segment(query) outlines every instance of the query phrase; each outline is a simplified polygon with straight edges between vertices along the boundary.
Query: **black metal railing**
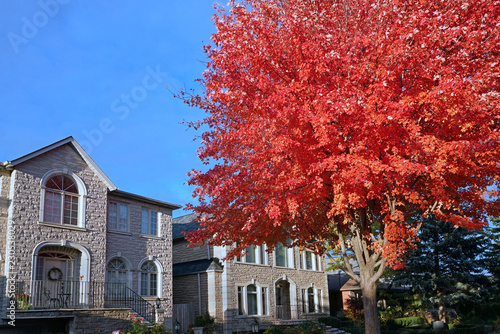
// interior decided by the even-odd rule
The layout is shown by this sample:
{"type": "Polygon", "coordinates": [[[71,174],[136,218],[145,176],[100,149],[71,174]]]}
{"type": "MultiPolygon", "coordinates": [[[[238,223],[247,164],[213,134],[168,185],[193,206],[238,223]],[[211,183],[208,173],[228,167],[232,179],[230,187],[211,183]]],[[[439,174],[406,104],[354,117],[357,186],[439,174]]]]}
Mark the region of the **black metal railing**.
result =
{"type": "Polygon", "coordinates": [[[126,284],[120,283],[106,283],[105,305],[108,307],[123,307],[130,308],[140,316],[151,323],[153,323],[155,319],[155,306],[150,303],[144,299],[138,294],[134,291],[126,286],[126,284]]]}
{"type": "Polygon", "coordinates": [[[14,299],[16,304],[16,308],[20,310],[37,309],[66,309],[89,308],[129,308],[147,321],[153,323],[155,318],[155,306],[145,300],[139,295],[124,284],[120,283],[93,282],[79,281],[54,281],[37,280],[33,281],[16,281],[16,293],[14,299]]]}
{"type": "MultiPolygon", "coordinates": [[[[53,281],[36,280],[32,281],[16,281],[16,294],[14,298],[18,309],[25,310],[33,308],[36,309],[49,309],[72,308],[83,308],[96,307],[96,301],[92,297],[97,294],[93,291],[99,286],[96,287],[97,282],[73,281],[53,281]]],[[[101,307],[104,305],[101,303],[101,307]]]]}

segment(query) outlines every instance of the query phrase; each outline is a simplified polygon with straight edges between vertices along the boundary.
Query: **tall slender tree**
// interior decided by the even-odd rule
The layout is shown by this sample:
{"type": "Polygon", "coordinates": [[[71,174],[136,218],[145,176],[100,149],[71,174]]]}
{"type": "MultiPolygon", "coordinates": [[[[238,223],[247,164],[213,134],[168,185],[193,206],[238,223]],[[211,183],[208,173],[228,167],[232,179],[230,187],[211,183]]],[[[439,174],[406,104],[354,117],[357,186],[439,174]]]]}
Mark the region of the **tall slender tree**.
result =
{"type": "Polygon", "coordinates": [[[424,220],[432,213],[439,219],[470,229],[482,227],[488,214],[498,215],[500,205],[497,192],[488,187],[499,184],[500,160],[499,138],[500,0],[494,0],[320,0],[230,0],[227,8],[219,7],[214,19],[217,30],[205,51],[210,60],[201,80],[205,90],[202,95],[179,94],[191,105],[206,110],[207,117],[191,126],[207,126],[199,153],[201,160],[211,165],[207,172],[191,171],[188,184],[194,185],[199,204],[187,207],[202,215],[202,229],[190,234],[191,243],[209,241],[215,245],[237,245],[232,254],[236,254],[249,245],[265,243],[271,246],[292,238],[295,246],[309,246],[322,253],[326,245],[337,248],[345,259],[350,249],[356,257],[361,272],[354,273],[348,261],[339,264],[354,279],[360,283],[363,294],[366,333],[380,333],[376,303],[376,282],[387,266],[403,266],[405,253],[415,247],[416,235],[424,220]]]}

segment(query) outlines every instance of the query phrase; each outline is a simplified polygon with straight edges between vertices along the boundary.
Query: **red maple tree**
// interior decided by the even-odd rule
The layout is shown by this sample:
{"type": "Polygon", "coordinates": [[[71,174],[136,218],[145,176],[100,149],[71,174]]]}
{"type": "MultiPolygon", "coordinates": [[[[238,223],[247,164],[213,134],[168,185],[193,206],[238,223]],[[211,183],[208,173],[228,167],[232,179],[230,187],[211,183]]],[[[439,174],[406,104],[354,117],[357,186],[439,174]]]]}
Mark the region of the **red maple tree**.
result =
{"type": "Polygon", "coordinates": [[[201,81],[205,89],[202,95],[180,94],[188,103],[207,112],[208,117],[190,126],[206,126],[198,156],[211,167],[207,172],[191,171],[189,184],[194,186],[200,204],[187,207],[203,216],[201,229],[188,235],[192,243],[208,241],[215,245],[238,245],[230,255],[235,255],[251,244],[275,244],[292,238],[295,246],[312,247],[320,254],[330,247],[338,249],[342,255],[335,260],[346,259],[350,251],[355,255],[361,272],[355,273],[347,260],[338,265],[360,284],[363,295],[366,333],[379,333],[375,284],[386,266],[402,267],[406,250],[414,248],[419,227],[432,212],[438,219],[471,229],[481,228],[489,215],[499,215],[498,187],[500,166],[499,132],[500,116],[499,91],[500,73],[500,1],[484,0],[264,0],[231,1],[227,9],[220,7],[214,18],[217,31],[213,36],[213,44],[204,48],[210,61],[201,81]]]}

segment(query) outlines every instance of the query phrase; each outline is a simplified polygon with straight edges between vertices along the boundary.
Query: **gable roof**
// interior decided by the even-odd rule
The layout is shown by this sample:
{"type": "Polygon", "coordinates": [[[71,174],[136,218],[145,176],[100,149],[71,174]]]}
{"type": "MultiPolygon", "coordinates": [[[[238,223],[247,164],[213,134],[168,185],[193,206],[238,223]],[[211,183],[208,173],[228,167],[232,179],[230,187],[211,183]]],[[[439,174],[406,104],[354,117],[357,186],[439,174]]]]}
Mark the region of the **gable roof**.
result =
{"type": "Polygon", "coordinates": [[[223,270],[223,266],[220,263],[218,258],[213,258],[209,259],[205,259],[186,262],[175,264],[173,264],[173,276],[176,276],[204,272],[213,270],[218,271],[223,270]]]}
{"type": "Polygon", "coordinates": [[[183,232],[188,232],[196,230],[201,226],[197,221],[197,214],[189,214],[181,217],[174,218],[172,222],[172,228],[173,240],[185,238],[183,232]]]}
{"type": "Polygon", "coordinates": [[[43,154],[57,148],[67,144],[82,158],[89,167],[101,180],[107,187],[111,192],[118,189],[114,184],[90,157],[76,141],[72,136],[66,138],[47,146],[16,159],[11,161],[7,161],[4,165],[9,167],[13,167],[43,154]]]}

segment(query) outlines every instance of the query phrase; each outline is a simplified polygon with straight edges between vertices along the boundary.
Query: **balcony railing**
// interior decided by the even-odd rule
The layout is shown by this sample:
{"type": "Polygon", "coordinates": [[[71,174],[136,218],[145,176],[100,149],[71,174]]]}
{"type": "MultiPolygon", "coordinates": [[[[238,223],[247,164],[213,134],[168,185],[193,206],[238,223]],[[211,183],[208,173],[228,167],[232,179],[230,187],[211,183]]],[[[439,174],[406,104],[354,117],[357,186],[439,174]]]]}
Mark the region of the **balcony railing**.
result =
{"type": "Polygon", "coordinates": [[[139,295],[124,284],[119,284],[103,282],[69,281],[48,281],[37,280],[33,281],[16,281],[16,294],[14,298],[16,302],[16,307],[21,310],[36,309],[68,309],[91,308],[130,308],[140,316],[153,323],[155,316],[155,307],[144,299],[139,295]]]}

